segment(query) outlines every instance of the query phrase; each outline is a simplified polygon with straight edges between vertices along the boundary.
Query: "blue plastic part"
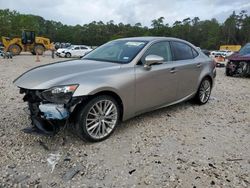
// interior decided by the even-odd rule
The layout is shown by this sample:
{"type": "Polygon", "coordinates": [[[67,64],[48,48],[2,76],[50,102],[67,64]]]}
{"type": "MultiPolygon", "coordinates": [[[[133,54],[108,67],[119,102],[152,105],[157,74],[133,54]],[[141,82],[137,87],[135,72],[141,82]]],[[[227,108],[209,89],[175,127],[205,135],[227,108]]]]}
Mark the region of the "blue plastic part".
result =
{"type": "Polygon", "coordinates": [[[43,104],[39,105],[39,108],[40,110],[43,114],[44,118],[50,120],[50,119],[55,120],[61,120],[65,119],[69,117],[69,111],[62,105],[47,103],[49,104],[43,104]]]}

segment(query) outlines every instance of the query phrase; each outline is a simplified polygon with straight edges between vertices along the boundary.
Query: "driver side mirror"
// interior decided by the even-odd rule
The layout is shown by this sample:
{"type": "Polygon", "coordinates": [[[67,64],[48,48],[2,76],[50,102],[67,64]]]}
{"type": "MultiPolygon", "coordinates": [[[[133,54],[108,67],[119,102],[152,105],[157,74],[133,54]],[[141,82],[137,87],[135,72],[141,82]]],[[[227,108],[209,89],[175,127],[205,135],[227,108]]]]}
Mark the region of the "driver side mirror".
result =
{"type": "Polygon", "coordinates": [[[144,67],[146,70],[150,70],[151,69],[151,65],[156,64],[162,64],[164,62],[164,58],[160,56],[156,55],[149,55],[145,57],[145,60],[144,67]]]}

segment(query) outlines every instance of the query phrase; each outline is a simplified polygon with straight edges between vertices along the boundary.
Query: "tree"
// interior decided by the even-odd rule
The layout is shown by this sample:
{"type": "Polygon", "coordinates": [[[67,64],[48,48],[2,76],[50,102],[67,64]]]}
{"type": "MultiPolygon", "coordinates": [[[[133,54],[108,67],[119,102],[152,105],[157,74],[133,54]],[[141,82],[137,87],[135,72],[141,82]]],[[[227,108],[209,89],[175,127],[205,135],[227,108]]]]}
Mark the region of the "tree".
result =
{"type": "Polygon", "coordinates": [[[181,21],[177,20],[171,27],[163,21],[166,19],[162,17],[152,20],[150,29],[140,23],[133,25],[121,23],[116,24],[112,19],[106,23],[99,21],[94,21],[90,23],[82,25],[77,25],[73,26],[50,20],[46,20],[39,16],[22,14],[8,9],[0,10],[0,36],[10,36],[8,37],[20,36],[23,29],[28,29],[36,31],[37,35],[47,37],[56,42],[70,42],[74,44],[84,44],[94,46],[100,45],[110,40],[124,37],[141,36],[164,36],[181,38],[187,40],[197,46],[208,49],[217,49],[222,44],[240,44],[244,45],[246,42],[250,42],[250,18],[245,10],[242,10],[238,15],[234,12],[220,25],[216,19],[206,20],[200,20],[199,17],[190,18],[186,18],[181,21]]]}
{"type": "Polygon", "coordinates": [[[156,29],[160,29],[160,28],[164,27],[164,17],[160,17],[160,18],[152,20],[152,22],[151,26],[156,29]]]}

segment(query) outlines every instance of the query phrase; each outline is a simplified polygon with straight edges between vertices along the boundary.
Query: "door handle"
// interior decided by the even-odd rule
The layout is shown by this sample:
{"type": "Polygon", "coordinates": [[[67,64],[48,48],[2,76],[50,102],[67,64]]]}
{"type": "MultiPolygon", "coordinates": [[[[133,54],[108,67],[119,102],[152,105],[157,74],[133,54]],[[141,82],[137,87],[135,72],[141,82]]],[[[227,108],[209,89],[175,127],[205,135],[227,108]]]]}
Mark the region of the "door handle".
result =
{"type": "Polygon", "coordinates": [[[170,73],[174,73],[177,72],[176,68],[171,68],[170,71],[170,73]]]}
{"type": "Polygon", "coordinates": [[[197,63],[196,67],[197,66],[199,69],[201,67],[201,63],[197,63]]]}

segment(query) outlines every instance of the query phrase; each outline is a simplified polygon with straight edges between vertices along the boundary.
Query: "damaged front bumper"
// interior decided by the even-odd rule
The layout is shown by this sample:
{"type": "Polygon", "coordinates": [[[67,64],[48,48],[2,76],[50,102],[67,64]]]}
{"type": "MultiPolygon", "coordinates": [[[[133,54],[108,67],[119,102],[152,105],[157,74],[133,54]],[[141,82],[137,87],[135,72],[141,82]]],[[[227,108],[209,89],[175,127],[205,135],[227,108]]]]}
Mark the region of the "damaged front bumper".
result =
{"type": "Polygon", "coordinates": [[[238,61],[229,61],[226,66],[226,75],[231,76],[239,76],[243,77],[246,76],[250,76],[250,62],[238,61]]]}
{"type": "Polygon", "coordinates": [[[43,115],[44,118],[48,120],[60,120],[67,119],[69,116],[69,110],[64,107],[64,105],[58,104],[46,103],[48,104],[41,104],[39,105],[39,109],[43,115]]]}
{"type": "Polygon", "coordinates": [[[45,91],[39,90],[29,90],[20,88],[20,93],[24,94],[23,100],[28,103],[28,105],[30,113],[30,117],[32,125],[32,127],[30,127],[23,129],[23,132],[33,134],[51,135],[55,135],[60,129],[60,127],[64,126],[67,124],[71,114],[72,114],[77,104],[78,104],[83,100],[80,98],[76,97],[72,97],[67,104],[61,104],[53,103],[48,101],[42,97],[42,93],[45,91]]]}

